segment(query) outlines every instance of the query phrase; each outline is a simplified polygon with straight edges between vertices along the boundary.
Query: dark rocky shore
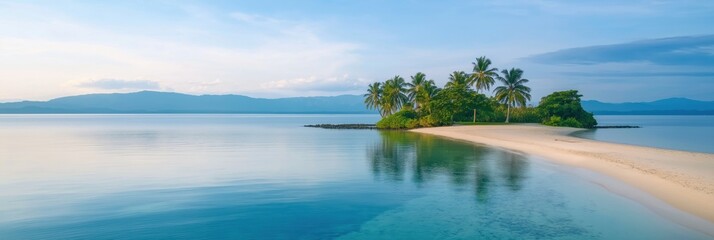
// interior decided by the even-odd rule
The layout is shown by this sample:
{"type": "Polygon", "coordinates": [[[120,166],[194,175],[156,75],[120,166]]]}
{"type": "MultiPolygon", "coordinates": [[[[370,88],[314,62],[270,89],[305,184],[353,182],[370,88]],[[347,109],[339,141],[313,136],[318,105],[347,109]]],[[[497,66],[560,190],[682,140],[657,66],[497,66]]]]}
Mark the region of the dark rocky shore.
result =
{"type": "Polygon", "coordinates": [[[304,125],[304,127],[322,128],[327,129],[367,129],[371,130],[373,129],[377,129],[375,124],[315,124],[311,125],[304,125]]]}
{"type": "Polygon", "coordinates": [[[622,125],[616,125],[614,126],[595,126],[592,128],[597,129],[602,129],[619,128],[640,128],[640,126],[622,125]]]}
{"type": "MultiPolygon", "coordinates": [[[[372,130],[377,129],[375,124],[312,124],[310,125],[304,125],[304,127],[320,128],[327,129],[363,129],[372,130]]],[[[640,128],[640,126],[622,125],[616,125],[612,126],[595,126],[591,129],[603,129],[624,128],[640,128]]]]}

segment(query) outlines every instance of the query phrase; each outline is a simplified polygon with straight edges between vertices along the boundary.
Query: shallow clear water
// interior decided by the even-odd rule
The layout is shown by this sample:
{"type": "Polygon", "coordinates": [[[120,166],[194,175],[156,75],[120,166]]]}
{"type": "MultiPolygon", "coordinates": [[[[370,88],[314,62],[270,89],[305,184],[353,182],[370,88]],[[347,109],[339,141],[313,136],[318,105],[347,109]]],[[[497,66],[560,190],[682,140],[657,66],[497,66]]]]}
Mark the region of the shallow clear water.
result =
{"type": "Polygon", "coordinates": [[[560,166],[520,154],[408,132],[361,130],[331,130],[300,127],[304,124],[373,122],[379,117],[372,115],[0,115],[0,239],[408,239],[707,239],[711,237],[677,224],[633,200],[610,192],[589,172],[560,166]]]}
{"type": "Polygon", "coordinates": [[[574,136],[604,141],[679,150],[710,153],[714,153],[714,116],[667,116],[615,115],[601,115],[595,116],[599,125],[632,125],[641,126],[641,128],[623,129],[599,129],[576,132],[574,136]]]}

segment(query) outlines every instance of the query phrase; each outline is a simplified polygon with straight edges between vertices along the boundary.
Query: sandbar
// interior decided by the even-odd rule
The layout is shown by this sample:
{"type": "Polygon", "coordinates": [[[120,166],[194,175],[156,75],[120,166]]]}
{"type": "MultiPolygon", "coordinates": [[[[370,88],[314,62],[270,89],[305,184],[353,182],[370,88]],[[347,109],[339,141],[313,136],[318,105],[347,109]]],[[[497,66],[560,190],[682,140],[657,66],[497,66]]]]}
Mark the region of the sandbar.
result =
{"type": "Polygon", "coordinates": [[[509,125],[484,125],[439,127],[414,129],[410,131],[439,136],[497,147],[540,157],[558,163],[586,169],[613,178],[642,191],[676,208],[693,215],[702,220],[678,219],[680,223],[714,235],[711,227],[714,222],[714,154],[682,151],[604,142],[568,136],[572,133],[584,129],[561,127],[553,127],[536,124],[511,124],[509,125]]]}

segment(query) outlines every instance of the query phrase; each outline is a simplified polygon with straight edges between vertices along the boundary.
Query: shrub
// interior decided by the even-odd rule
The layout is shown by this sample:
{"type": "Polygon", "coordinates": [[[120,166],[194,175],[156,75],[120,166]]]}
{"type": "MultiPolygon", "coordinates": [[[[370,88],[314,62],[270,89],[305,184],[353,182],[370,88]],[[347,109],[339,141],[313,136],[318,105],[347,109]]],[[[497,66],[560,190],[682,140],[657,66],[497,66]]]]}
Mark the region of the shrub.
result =
{"type": "Polygon", "coordinates": [[[564,126],[579,127],[590,128],[598,124],[597,123],[592,114],[585,111],[581,105],[580,95],[577,90],[565,91],[555,92],[542,98],[537,110],[544,119],[543,123],[547,125],[558,126],[564,126]],[[552,117],[558,117],[557,119],[552,117]]]}
{"type": "Polygon", "coordinates": [[[464,87],[450,87],[442,90],[434,97],[430,103],[431,115],[431,123],[437,125],[448,125],[454,122],[473,121],[473,112],[475,108],[477,112],[477,121],[488,121],[494,118],[493,107],[492,100],[487,97],[483,94],[479,94],[471,89],[464,87]]]}
{"type": "Polygon", "coordinates": [[[421,127],[432,127],[441,125],[430,115],[429,115],[419,118],[419,124],[417,124],[421,127]]]}
{"type": "Polygon", "coordinates": [[[560,126],[562,119],[558,116],[552,116],[548,119],[543,121],[543,124],[551,126],[560,126]]]}
{"type": "Polygon", "coordinates": [[[568,118],[563,121],[562,122],[560,126],[568,127],[581,128],[582,128],[582,124],[576,119],[571,117],[569,118],[568,118]]]}
{"type": "Polygon", "coordinates": [[[558,116],[551,116],[551,117],[543,122],[543,124],[553,126],[572,127],[577,128],[581,128],[584,126],[576,119],[571,117],[564,120],[562,120],[562,118],[558,116]]]}
{"type": "MultiPolygon", "coordinates": [[[[539,112],[535,108],[531,107],[522,107],[520,108],[512,108],[511,110],[509,122],[516,123],[538,123],[542,122],[542,118],[539,112]]],[[[505,115],[506,108],[502,114],[505,115]]]]}
{"type": "Polygon", "coordinates": [[[417,119],[408,119],[410,120],[406,121],[405,127],[406,129],[410,129],[419,127],[419,120],[417,119]]]}
{"type": "Polygon", "coordinates": [[[377,128],[382,129],[402,129],[415,128],[419,126],[419,122],[417,118],[417,113],[414,111],[409,109],[405,109],[391,115],[387,116],[382,119],[376,124],[377,128]]]}

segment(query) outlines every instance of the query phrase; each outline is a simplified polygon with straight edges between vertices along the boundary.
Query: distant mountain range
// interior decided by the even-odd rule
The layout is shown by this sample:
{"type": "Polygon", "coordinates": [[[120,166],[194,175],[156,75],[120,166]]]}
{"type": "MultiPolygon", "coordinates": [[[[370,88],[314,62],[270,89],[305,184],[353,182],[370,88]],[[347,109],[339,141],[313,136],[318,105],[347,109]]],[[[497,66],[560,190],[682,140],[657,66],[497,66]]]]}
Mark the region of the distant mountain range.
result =
{"type": "MultiPolygon", "coordinates": [[[[377,113],[364,107],[362,96],[354,95],[347,95],[323,97],[299,97],[272,99],[255,98],[239,95],[194,95],[166,92],[142,91],[133,93],[93,94],[64,97],[46,101],[26,101],[6,103],[0,103],[0,113],[141,113],[377,113]]],[[[683,98],[671,98],[650,102],[606,103],[594,100],[586,100],[582,102],[584,109],[597,115],[714,115],[714,101],[700,101],[683,98]]]]}
{"type": "Polygon", "coordinates": [[[94,94],[64,97],[44,102],[34,101],[27,101],[7,103],[0,103],[0,113],[377,113],[366,108],[360,95],[346,95],[326,97],[299,97],[272,99],[254,98],[238,95],[193,95],[165,92],[143,91],[132,93],[94,94]]]}
{"type": "Polygon", "coordinates": [[[714,115],[714,101],[700,101],[684,98],[670,98],[649,102],[637,102],[615,103],[606,103],[594,100],[590,100],[582,101],[582,105],[585,110],[589,112],[592,112],[596,115],[714,115]]]}

